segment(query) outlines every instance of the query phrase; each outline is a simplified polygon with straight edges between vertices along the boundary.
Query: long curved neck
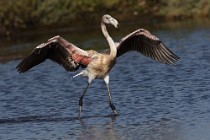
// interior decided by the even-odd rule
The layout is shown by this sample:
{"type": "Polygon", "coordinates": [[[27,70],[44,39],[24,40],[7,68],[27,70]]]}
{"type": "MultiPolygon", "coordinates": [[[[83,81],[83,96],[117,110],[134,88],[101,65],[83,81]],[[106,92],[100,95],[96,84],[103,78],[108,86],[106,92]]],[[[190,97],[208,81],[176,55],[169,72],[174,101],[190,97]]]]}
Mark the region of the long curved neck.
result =
{"type": "Polygon", "coordinates": [[[112,58],[116,58],[117,53],[117,49],[113,40],[109,35],[109,34],[104,23],[102,21],[101,23],[101,27],[103,34],[105,37],[110,47],[110,55],[112,58]]]}

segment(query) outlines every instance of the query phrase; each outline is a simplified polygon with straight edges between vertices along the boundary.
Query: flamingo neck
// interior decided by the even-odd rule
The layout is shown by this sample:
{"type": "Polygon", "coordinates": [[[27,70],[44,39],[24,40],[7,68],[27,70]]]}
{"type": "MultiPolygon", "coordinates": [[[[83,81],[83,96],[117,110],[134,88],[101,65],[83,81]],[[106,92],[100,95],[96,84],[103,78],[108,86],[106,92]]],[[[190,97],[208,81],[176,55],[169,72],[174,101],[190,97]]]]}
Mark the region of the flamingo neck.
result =
{"type": "Polygon", "coordinates": [[[109,35],[109,34],[104,23],[102,21],[101,23],[101,27],[103,34],[105,37],[110,47],[110,55],[112,58],[116,58],[117,53],[117,49],[113,40],[109,35]]]}

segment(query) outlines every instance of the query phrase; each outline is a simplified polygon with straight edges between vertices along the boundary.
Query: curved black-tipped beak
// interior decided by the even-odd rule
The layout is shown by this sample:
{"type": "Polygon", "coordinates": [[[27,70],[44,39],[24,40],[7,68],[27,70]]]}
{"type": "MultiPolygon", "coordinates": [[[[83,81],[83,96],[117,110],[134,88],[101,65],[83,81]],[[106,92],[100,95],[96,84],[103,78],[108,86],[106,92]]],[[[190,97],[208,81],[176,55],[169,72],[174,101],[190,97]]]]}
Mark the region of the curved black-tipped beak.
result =
{"type": "Polygon", "coordinates": [[[113,18],[111,19],[111,23],[117,30],[119,27],[118,28],[119,24],[117,20],[113,18]]]}
{"type": "Polygon", "coordinates": [[[119,25],[118,23],[116,29],[119,30],[119,25]]]}

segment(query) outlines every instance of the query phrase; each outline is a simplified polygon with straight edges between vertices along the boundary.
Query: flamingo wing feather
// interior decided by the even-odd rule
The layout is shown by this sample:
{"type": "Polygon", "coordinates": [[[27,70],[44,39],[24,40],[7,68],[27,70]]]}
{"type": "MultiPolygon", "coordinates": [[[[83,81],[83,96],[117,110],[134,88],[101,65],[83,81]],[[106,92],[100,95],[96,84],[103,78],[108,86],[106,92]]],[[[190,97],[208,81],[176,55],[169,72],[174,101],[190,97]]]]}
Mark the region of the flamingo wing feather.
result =
{"type": "Polygon", "coordinates": [[[117,55],[118,57],[122,55],[127,52],[132,50],[137,51],[143,54],[144,55],[149,57],[162,63],[168,64],[172,64],[178,61],[179,57],[176,55],[163,44],[157,37],[153,35],[148,31],[144,29],[139,29],[135,31],[126,36],[120,40],[118,45],[116,46],[117,48],[117,55]]]}
{"type": "Polygon", "coordinates": [[[27,56],[19,63],[17,67],[16,67],[19,72],[22,73],[27,71],[33,67],[43,62],[47,59],[50,59],[55,62],[59,64],[64,67],[67,71],[75,71],[81,66],[87,66],[91,60],[91,58],[89,57],[87,52],[77,47],[73,44],[67,41],[61,37],[59,36],[55,36],[47,41],[47,42],[42,44],[38,46],[27,56]]]}

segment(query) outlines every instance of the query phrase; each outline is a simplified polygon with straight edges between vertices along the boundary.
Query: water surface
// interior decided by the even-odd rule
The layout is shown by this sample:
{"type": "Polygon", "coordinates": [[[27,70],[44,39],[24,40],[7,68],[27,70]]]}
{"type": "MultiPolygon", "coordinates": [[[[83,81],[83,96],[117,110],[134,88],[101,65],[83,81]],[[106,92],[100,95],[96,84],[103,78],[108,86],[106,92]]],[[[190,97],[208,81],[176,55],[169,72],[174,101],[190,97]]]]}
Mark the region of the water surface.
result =
{"type": "MultiPolygon", "coordinates": [[[[95,80],[90,86],[84,99],[84,103],[81,121],[77,120],[78,110],[78,102],[86,83],[86,79],[81,77],[71,79],[77,73],[68,73],[62,67],[50,61],[48,61],[32,69],[28,73],[22,74],[18,74],[15,69],[20,60],[3,61],[0,65],[0,139],[4,140],[21,139],[26,139],[33,140],[37,139],[50,140],[71,139],[88,140],[108,139],[117,140],[134,140],[138,139],[147,140],[208,140],[210,136],[209,132],[210,128],[210,60],[209,56],[210,52],[209,46],[210,42],[210,27],[206,26],[187,27],[172,28],[161,26],[161,28],[151,28],[154,34],[158,36],[168,47],[182,58],[176,65],[166,65],[158,63],[133,51],[119,58],[116,65],[110,74],[110,85],[113,101],[120,115],[116,117],[111,116],[112,112],[109,106],[107,93],[105,83],[101,80],[95,80]]],[[[21,56],[29,52],[35,46],[51,37],[52,33],[38,37],[36,36],[15,40],[15,42],[4,41],[5,47],[1,47],[1,57],[5,56],[7,51],[11,54],[17,54],[21,56]]],[[[82,48],[106,48],[107,44],[103,37],[98,30],[96,34],[89,30],[86,35],[82,35],[80,31],[61,35],[82,48]]],[[[135,26],[129,28],[123,29],[116,33],[113,29],[111,31],[115,39],[119,39],[122,35],[134,30],[135,26]]]]}

